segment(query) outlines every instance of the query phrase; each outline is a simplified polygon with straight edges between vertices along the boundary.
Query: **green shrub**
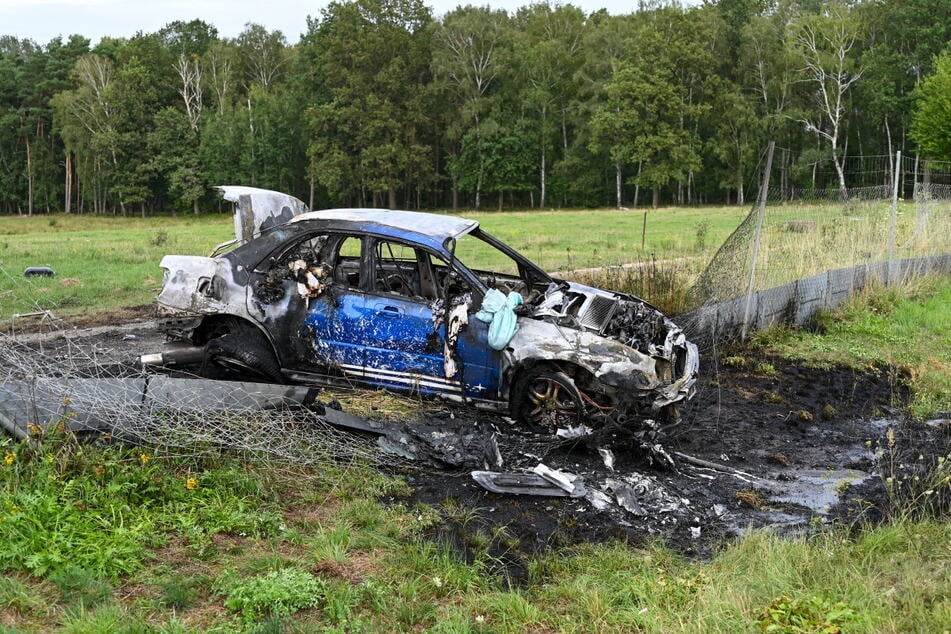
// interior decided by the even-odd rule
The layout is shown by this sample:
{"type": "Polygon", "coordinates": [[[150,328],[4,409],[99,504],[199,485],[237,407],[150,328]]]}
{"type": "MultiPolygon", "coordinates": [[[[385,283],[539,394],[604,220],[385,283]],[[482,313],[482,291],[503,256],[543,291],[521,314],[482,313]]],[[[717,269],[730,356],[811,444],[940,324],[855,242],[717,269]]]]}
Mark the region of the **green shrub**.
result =
{"type": "Polygon", "coordinates": [[[835,603],[814,597],[793,599],[783,596],[774,600],[761,616],[758,624],[763,632],[781,634],[798,634],[813,633],[836,634],[842,631],[842,627],[856,619],[856,612],[843,603],[835,603]]]}

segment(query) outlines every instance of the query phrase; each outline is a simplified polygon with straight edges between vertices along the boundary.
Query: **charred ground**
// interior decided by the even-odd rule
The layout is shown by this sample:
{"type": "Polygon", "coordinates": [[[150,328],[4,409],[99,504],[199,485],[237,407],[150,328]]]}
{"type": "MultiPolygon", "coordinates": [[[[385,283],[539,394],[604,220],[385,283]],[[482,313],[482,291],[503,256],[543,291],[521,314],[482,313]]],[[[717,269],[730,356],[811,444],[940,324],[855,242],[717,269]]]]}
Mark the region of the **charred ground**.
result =
{"type": "MultiPolygon", "coordinates": [[[[674,458],[675,468],[662,467],[642,446],[644,441],[618,430],[607,430],[591,441],[553,441],[518,429],[511,421],[465,408],[425,402],[417,419],[389,436],[390,441],[430,439],[420,461],[406,461],[400,469],[414,492],[407,498],[391,498],[384,502],[432,505],[441,517],[429,533],[470,560],[488,555],[513,584],[526,582],[529,559],[535,554],[582,543],[621,540],[636,545],[660,541],[684,555],[706,557],[752,527],[775,526],[784,531],[806,531],[834,521],[851,527],[881,520],[894,508],[895,499],[915,495],[913,477],[926,472],[951,449],[948,421],[917,422],[902,415],[909,394],[902,374],[889,367],[870,366],[861,370],[833,365],[809,366],[751,348],[736,346],[704,353],[702,375],[695,398],[682,408],[682,422],[654,439],[674,458]],[[485,440],[494,438],[507,471],[527,470],[539,463],[580,476],[589,488],[604,493],[597,499],[491,494],[473,481],[469,472],[486,467],[485,440]],[[597,449],[610,449],[614,458],[613,472],[597,449]],[[431,441],[449,431],[452,446],[431,441]],[[627,491],[624,505],[616,494],[627,491]]],[[[70,339],[33,336],[32,344],[49,356],[68,355],[76,345],[93,352],[100,363],[119,367],[162,343],[149,322],[102,328],[73,332],[70,339]]],[[[934,500],[940,511],[948,509],[948,500],[934,500]]]]}

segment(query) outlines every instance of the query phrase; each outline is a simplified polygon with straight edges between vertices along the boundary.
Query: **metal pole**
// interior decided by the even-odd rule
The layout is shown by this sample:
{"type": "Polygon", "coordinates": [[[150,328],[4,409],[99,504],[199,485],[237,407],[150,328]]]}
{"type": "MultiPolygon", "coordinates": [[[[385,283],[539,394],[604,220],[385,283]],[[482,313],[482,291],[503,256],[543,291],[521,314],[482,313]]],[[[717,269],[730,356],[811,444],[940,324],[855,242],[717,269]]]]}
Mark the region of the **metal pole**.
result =
{"type": "Polygon", "coordinates": [[[757,201],[757,222],[752,250],[748,288],[741,333],[741,339],[745,341],[747,335],[752,296],[755,280],[755,275],[761,239],[761,235],[769,184],[771,168],[775,145],[775,141],[769,141],[766,165],[757,201]]]}
{"type": "Polygon", "coordinates": [[[893,265],[897,218],[899,179],[899,167],[901,160],[901,154],[900,150],[896,152],[896,160],[894,178],[892,202],[892,210],[889,230],[888,247],[888,260],[886,272],[886,286],[891,286],[893,275],[892,269],[893,265]]]}

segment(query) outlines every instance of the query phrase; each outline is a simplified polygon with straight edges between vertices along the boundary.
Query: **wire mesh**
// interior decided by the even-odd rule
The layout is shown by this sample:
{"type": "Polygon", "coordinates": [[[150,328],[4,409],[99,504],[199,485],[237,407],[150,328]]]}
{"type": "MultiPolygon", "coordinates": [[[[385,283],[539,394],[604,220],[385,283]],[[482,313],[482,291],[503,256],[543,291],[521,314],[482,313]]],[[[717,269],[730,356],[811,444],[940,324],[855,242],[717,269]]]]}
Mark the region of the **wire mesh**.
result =
{"type": "Polygon", "coordinates": [[[757,231],[759,209],[757,204],[720,248],[690,292],[692,326],[710,329],[713,319],[721,331],[732,327],[759,326],[785,319],[800,323],[817,308],[838,305],[847,295],[871,282],[896,283],[927,267],[908,264],[936,258],[945,263],[951,247],[951,164],[925,163],[913,157],[844,161],[845,166],[858,165],[860,171],[847,174],[846,182],[863,183],[843,189],[836,185],[837,175],[817,171],[815,183],[832,187],[803,189],[785,186],[784,171],[792,169],[783,149],[777,151],[781,158],[774,160],[762,214],[761,230],[757,231]],[[900,198],[904,191],[914,194],[910,201],[900,198]],[[714,316],[709,308],[717,304],[714,316]]]}
{"type": "Polygon", "coordinates": [[[175,378],[145,370],[136,363],[137,348],[119,345],[124,336],[114,326],[76,330],[46,308],[36,283],[0,268],[5,284],[0,301],[18,301],[26,297],[37,310],[30,318],[20,317],[21,325],[29,319],[32,331],[25,334],[11,321],[0,335],[0,426],[15,436],[40,435],[57,426],[101,437],[114,437],[159,447],[168,454],[194,456],[229,451],[249,452],[267,460],[310,465],[356,462],[378,464],[394,460],[379,452],[373,439],[337,429],[323,419],[321,406],[306,405],[306,388],[230,382],[213,382],[179,372],[175,378]],[[108,336],[97,336],[98,331],[109,332],[108,336]]]}

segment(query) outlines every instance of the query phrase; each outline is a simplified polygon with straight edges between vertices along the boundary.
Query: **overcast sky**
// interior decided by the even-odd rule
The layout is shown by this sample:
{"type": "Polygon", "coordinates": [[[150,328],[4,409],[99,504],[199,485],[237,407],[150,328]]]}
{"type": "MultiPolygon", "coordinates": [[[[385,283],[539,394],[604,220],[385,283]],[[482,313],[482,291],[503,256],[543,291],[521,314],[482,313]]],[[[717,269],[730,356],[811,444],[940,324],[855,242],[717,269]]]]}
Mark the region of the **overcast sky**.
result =
{"type": "MultiPolygon", "coordinates": [[[[12,35],[44,44],[59,34],[65,38],[76,32],[90,38],[94,44],[104,35],[123,37],[134,35],[137,31],[154,32],[171,21],[201,19],[214,25],[222,37],[236,37],[247,22],[259,23],[271,30],[280,29],[292,44],[306,28],[306,15],[318,16],[330,0],[0,0],[0,35],[12,35]]],[[[531,0],[472,0],[468,2],[457,0],[425,0],[437,16],[463,4],[489,5],[511,11],[531,3],[531,0]]],[[[612,14],[630,13],[637,4],[636,0],[573,0],[572,4],[589,13],[604,7],[612,14]]],[[[698,4],[701,0],[687,0],[684,4],[698,4]]]]}

